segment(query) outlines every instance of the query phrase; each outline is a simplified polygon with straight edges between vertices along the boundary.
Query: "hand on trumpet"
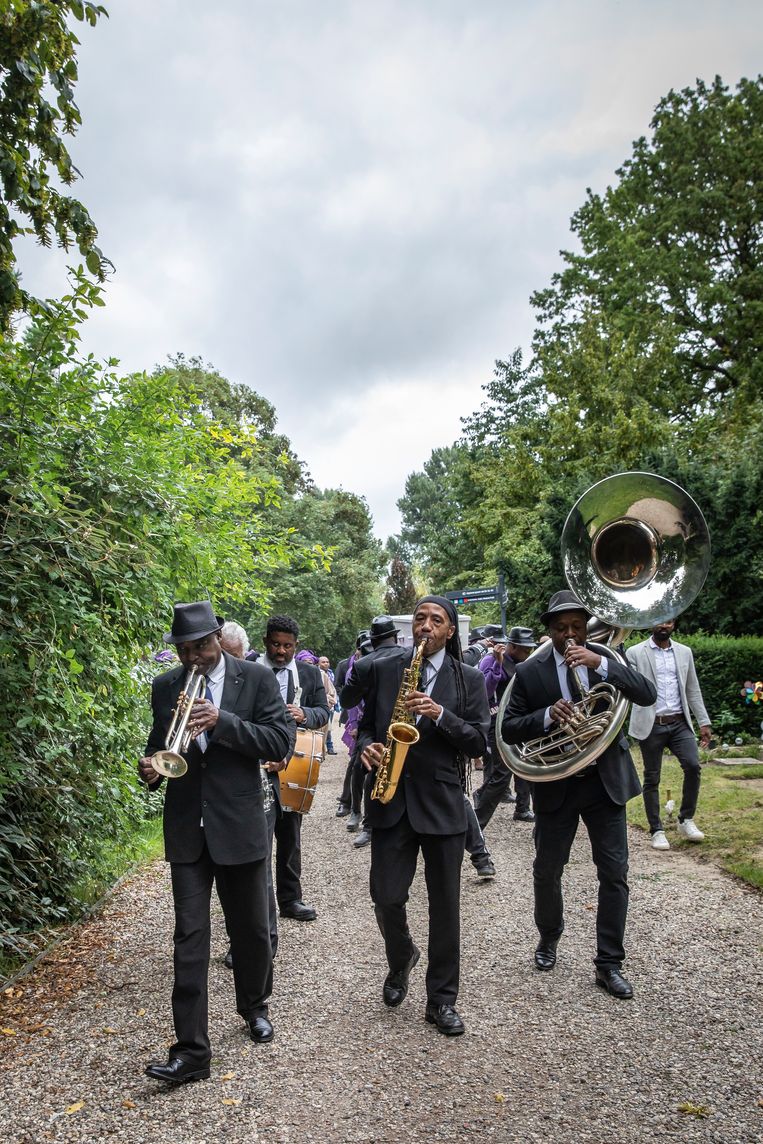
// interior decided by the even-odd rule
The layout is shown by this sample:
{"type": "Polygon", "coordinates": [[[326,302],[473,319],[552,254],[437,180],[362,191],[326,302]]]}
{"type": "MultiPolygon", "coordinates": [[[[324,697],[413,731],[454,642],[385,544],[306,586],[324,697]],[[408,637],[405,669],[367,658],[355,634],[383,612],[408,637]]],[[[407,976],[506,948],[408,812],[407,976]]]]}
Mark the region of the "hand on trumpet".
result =
{"type": "Polygon", "coordinates": [[[188,726],[194,739],[202,733],[211,731],[217,723],[219,715],[219,709],[211,701],[204,698],[197,698],[194,702],[188,726]]]}
{"type": "Polygon", "coordinates": [[[141,779],[146,785],[150,786],[162,777],[153,767],[151,756],[144,756],[139,761],[139,774],[141,779]]]}

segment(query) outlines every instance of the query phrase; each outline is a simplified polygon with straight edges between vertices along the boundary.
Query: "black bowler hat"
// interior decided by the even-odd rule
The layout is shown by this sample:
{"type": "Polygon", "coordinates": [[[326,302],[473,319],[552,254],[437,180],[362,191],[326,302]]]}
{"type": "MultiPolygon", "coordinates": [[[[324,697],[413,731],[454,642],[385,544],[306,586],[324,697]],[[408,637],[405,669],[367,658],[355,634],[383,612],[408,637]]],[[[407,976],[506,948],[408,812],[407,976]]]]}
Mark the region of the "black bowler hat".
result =
{"type": "Polygon", "coordinates": [[[225,621],[221,618],[216,616],[209,601],[175,604],[174,610],[172,630],[164,636],[165,642],[176,644],[198,640],[220,629],[225,621]]]}
{"type": "Polygon", "coordinates": [[[486,624],[481,630],[481,634],[483,638],[501,639],[504,635],[502,626],[498,624],[486,624]]]}
{"type": "Polygon", "coordinates": [[[516,646],[525,647],[536,647],[537,644],[533,637],[533,633],[531,629],[516,626],[511,628],[508,634],[507,642],[516,646]]]}
{"type": "Polygon", "coordinates": [[[362,644],[370,640],[370,634],[368,630],[364,629],[359,632],[356,639],[356,649],[360,649],[362,644]]]}
{"type": "Polygon", "coordinates": [[[591,613],[578,599],[573,592],[566,590],[556,592],[551,598],[547,610],[540,617],[542,623],[547,624],[552,615],[572,611],[581,611],[590,619],[591,613]]]}
{"type": "Polygon", "coordinates": [[[369,635],[372,640],[376,640],[397,635],[399,631],[390,615],[381,615],[372,619],[369,635]]]}

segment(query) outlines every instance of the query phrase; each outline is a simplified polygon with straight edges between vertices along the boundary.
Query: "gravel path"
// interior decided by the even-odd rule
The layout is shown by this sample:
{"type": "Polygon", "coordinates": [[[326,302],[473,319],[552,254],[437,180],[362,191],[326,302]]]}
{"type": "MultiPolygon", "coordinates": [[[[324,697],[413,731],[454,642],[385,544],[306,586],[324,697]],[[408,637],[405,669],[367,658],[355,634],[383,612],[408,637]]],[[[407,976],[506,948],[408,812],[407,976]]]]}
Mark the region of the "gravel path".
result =
{"type": "MultiPolygon", "coordinates": [[[[226,948],[221,918],[214,931],[210,989],[210,1024],[214,1053],[212,1079],[170,1091],[143,1076],[144,1063],[171,1043],[171,899],[166,866],[157,862],[122,885],[99,918],[78,929],[2,1002],[0,1140],[31,1144],[45,1141],[206,1143],[251,1142],[528,1141],[616,1144],[657,1138],[732,1144],[763,1140],[763,1038],[761,1030],[763,900],[713,868],[676,853],[655,854],[638,832],[633,834],[627,974],[636,988],[633,1002],[616,1002],[594,987],[592,969],[595,880],[584,833],[578,838],[566,879],[567,929],[555,972],[541,975],[532,968],[531,831],[501,807],[488,832],[498,876],[494,883],[479,883],[468,861],[464,865],[461,1012],[467,1026],[466,1036],[448,1040],[424,1023],[423,958],[403,1007],[388,1011],[380,999],[386,966],[368,895],[369,850],[354,851],[343,821],[333,817],[346,755],[326,761],[314,810],[304,824],[305,897],[320,911],[316,923],[283,922],[272,1008],[277,1037],[271,1046],[253,1046],[233,1008],[232,977],[219,962],[226,948]]],[[[426,931],[426,905],[420,873],[411,898],[411,928],[420,942],[426,931]]]]}

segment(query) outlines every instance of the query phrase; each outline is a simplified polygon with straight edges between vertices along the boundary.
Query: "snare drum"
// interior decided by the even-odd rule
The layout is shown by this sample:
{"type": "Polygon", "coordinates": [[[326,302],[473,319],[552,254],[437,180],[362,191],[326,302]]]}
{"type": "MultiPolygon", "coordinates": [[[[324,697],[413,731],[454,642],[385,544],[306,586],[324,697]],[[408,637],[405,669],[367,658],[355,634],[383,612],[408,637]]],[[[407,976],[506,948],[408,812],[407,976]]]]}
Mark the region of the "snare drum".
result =
{"type": "Polygon", "coordinates": [[[321,763],[324,757],[324,738],[321,731],[299,728],[296,734],[296,741],[294,753],[285,769],[279,772],[281,802],[284,809],[306,814],[310,811],[318,781],[321,763]]]}

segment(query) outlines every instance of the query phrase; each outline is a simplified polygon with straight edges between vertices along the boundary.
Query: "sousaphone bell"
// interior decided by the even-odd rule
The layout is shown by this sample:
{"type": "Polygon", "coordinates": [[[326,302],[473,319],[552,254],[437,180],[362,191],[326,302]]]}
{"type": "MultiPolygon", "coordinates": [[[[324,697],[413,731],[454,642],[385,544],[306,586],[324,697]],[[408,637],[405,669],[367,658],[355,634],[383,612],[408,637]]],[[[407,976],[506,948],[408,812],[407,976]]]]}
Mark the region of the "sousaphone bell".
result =
{"type": "MultiPolygon", "coordinates": [[[[624,664],[624,656],[611,645],[619,644],[631,630],[650,627],[675,618],[689,607],[703,586],[710,563],[710,537],[702,512],[686,491],[666,478],[643,472],[627,472],[610,476],[592,486],[580,497],[566,519],[561,540],[563,568],[569,587],[592,616],[589,645],[601,654],[608,652],[624,664]]],[[[617,738],[628,712],[628,700],[608,684],[599,684],[586,691],[575,705],[577,718],[569,725],[521,745],[507,744],[501,734],[501,726],[514,681],[505,690],[496,718],[496,745],[505,764],[513,773],[533,783],[564,779],[589,765],[617,738]]]]}

